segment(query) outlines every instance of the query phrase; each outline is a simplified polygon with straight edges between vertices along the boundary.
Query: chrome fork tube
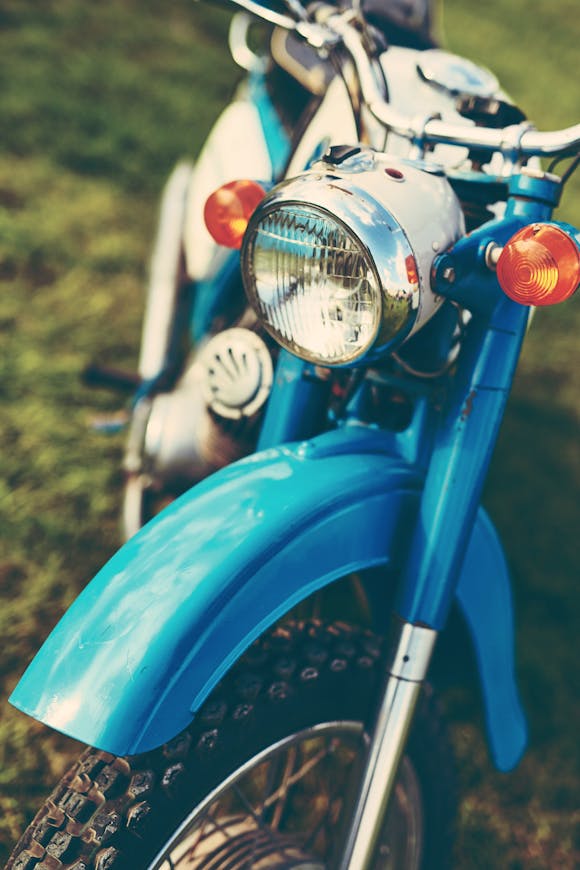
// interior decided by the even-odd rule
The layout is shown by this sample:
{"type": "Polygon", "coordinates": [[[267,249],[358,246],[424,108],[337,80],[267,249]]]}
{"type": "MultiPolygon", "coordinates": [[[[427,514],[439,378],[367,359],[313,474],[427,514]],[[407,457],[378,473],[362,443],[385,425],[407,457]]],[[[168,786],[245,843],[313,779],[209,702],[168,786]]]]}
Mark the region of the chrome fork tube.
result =
{"type": "Polygon", "coordinates": [[[370,742],[366,764],[341,865],[341,870],[367,870],[372,859],[389,799],[393,788],[422,683],[426,675],[437,632],[429,628],[403,623],[396,640],[382,700],[370,742]]]}

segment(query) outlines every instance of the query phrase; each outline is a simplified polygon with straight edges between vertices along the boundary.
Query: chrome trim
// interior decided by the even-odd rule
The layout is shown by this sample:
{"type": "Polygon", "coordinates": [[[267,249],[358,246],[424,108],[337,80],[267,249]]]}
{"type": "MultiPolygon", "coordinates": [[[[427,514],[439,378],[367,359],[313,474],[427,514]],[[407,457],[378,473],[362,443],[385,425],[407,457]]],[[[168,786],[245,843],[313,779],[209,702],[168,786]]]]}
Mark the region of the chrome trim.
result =
{"type": "Polygon", "coordinates": [[[340,42],[340,37],[327,27],[311,21],[306,20],[307,14],[299,0],[286,0],[291,12],[295,12],[301,20],[297,21],[289,16],[276,12],[252,0],[231,0],[232,4],[239,7],[254,16],[273,25],[298,34],[314,48],[323,52],[340,42]]]}
{"type": "Polygon", "coordinates": [[[152,407],[152,401],[147,398],[141,398],[133,408],[123,462],[123,469],[127,476],[124,489],[121,523],[122,538],[125,542],[136,533],[143,525],[143,499],[148,480],[144,466],[144,446],[146,433],[152,407]]]}
{"type": "Polygon", "coordinates": [[[403,623],[394,647],[389,675],[369,747],[368,758],[340,870],[367,870],[371,865],[374,851],[395,780],[423,680],[426,674],[437,634],[433,629],[403,623]]]}
{"type": "Polygon", "coordinates": [[[266,57],[261,57],[250,49],[248,43],[247,35],[253,20],[251,16],[243,11],[234,15],[231,20],[228,35],[228,44],[230,52],[235,63],[243,69],[249,72],[264,72],[267,68],[268,61],[266,57]]]}
{"type": "Polygon", "coordinates": [[[485,249],[485,266],[491,271],[495,271],[500,257],[504,247],[494,242],[490,242],[485,249]]]}
{"type": "Polygon", "coordinates": [[[356,734],[362,734],[362,724],[358,722],[340,720],[336,721],[318,724],[290,735],[271,745],[251,758],[215,787],[190,813],[160,850],[149,865],[147,870],[161,870],[166,859],[164,857],[178,840],[184,835],[193,820],[209,806],[221,792],[228,788],[236,781],[244,776],[247,771],[258,765],[284,747],[300,742],[306,736],[323,734],[328,731],[339,730],[356,734]]]}
{"type": "Polygon", "coordinates": [[[387,155],[378,154],[370,149],[363,149],[338,165],[330,163],[330,158],[317,162],[308,172],[282,183],[269,192],[252,217],[245,235],[241,253],[242,276],[248,298],[263,325],[277,341],[299,357],[321,365],[341,365],[354,363],[364,358],[378,358],[391,350],[424,325],[442,303],[433,293],[430,283],[430,274],[436,250],[444,250],[464,233],[463,215],[456,197],[444,175],[425,171],[423,165],[387,155]],[[265,217],[278,210],[291,211],[293,206],[316,213],[344,228],[361,248],[379,284],[381,311],[374,335],[347,358],[329,360],[320,356],[314,348],[305,348],[293,343],[265,319],[256,290],[253,261],[255,235],[265,217]]]}
{"type": "Polygon", "coordinates": [[[269,23],[283,28],[289,30],[296,30],[296,24],[295,20],[288,16],[276,12],[252,0],[232,0],[233,4],[241,8],[247,12],[269,23]]]}
{"type": "MultiPolygon", "coordinates": [[[[496,130],[479,127],[460,126],[441,121],[431,121],[426,125],[425,137],[431,144],[455,144],[490,151],[503,152],[504,148],[512,149],[512,142],[505,138],[510,127],[496,130]]],[[[516,129],[524,128],[517,147],[520,157],[531,156],[547,156],[574,152],[580,148],[580,124],[559,131],[541,132],[529,128],[528,124],[516,125],[516,129]]]]}
{"type": "MultiPolygon", "coordinates": [[[[323,215],[328,214],[338,225],[342,224],[361,245],[378,279],[382,302],[382,316],[372,341],[357,353],[357,359],[367,355],[372,346],[378,353],[395,341],[399,342],[408,335],[416,320],[418,308],[418,286],[410,283],[406,275],[393,275],[394,268],[415,255],[400,224],[386,209],[353,184],[346,188],[341,187],[333,179],[333,170],[329,167],[326,173],[313,172],[277,186],[255,212],[246,233],[241,254],[242,272],[248,298],[255,306],[251,254],[255,228],[266,214],[277,209],[280,205],[289,206],[293,205],[309,207],[323,215]],[[390,328],[390,313],[395,326],[390,328]]],[[[280,338],[258,312],[259,319],[278,342],[280,338]]],[[[311,361],[325,363],[313,354],[311,361]]],[[[306,353],[300,351],[301,358],[307,358],[306,353]]]]}
{"type": "Polygon", "coordinates": [[[129,475],[125,483],[124,493],[122,507],[122,515],[121,520],[123,541],[127,541],[141,529],[143,525],[143,508],[144,494],[147,487],[146,478],[142,475],[133,474],[129,475]]]}
{"type": "Polygon", "coordinates": [[[334,33],[340,36],[345,47],[352,58],[360,85],[363,99],[376,119],[391,131],[411,141],[422,138],[427,144],[446,144],[504,153],[504,148],[511,157],[515,143],[520,157],[563,154],[580,149],[580,124],[559,131],[541,132],[530,130],[528,123],[497,129],[489,129],[468,124],[449,123],[445,121],[434,119],[427,122],[422,129],[417,129],[415,119],[398,112],[383,99],[381,89],[373,70],[373,65],[362,43],[360,35],[352,26],[351,20],[344,16],[334,15],[327,19],[327,27],[334,33]]]}
{"type": "Polygon", "coordinates": [[[403,623],[398,640],[392,654],[392,663],[390,669],[390,675],[406,681],[421,683],[426,675],[434,644],[438,633],[430,628],[413,625],[409,623],[403,623]]]}
{"type": "Polygon", "coordinates": [[[152,400],[146,397],[139,400],[135,405],[132,412],[130,427],[125,452],[123,463],[123,470],[129,474],[140,474],[143,470],[143,463],[144,447],[146,432],[151,412],[152,404],[152,400]]]}
{"type": "Polygon", "coordinates": [[[272,388],[273,376],[273,366],[271,352],[260,335],[246,328],[232,327],[221,332],[211,338],[200,352],[196,362],[200,370],[200,389],[208,408],[219,417],[231,420],[239,420],[250,418],[259,411],[266,402],[272,388]]]}
{"type": "MultiPolygon", "coordinates": [[[[373,67],[373,62],[367,53],[361,39],[361,35],[353,26],[356,22],[356,9],[342,14],[327,14],[328,6],[323,6],[317,15],[324,23],[314,23],[303,20],[296,22],[292,18],[272,11],[251,0],[230,0],[233,4],[272,24],[297,33],[323,56],[327,56],[329,50],[340,42],[345,46],[353,61],[364,102],[377,120],[390,131],[413,142],[422,137],[427,144],[446,144],[502,153],[506,143],[506,131],[511,128],[489,129],[467,124],[450,123],[440,120],[429,121],[423,130],[417,129],[413,118],[400,113],[385,101],[373,67]]],[[[571,153],[580,149],[580,123],[564,130],[541,132],[530,130],[528,125],[516,125],[520,131],[518,153],[520,158],[528,156],[548,156],[571,153]]],[[[513,147],[513,142],[509,141],[508,150],[513,147]]]]}
{"type": "Polygon", "coordinates": [[[439,48],[433,48],[422,52],[417,63],[417,71],[424,81],[433,87],[453,96],[464,95],[475,95],[483,97],[490,97],[497,93],[500,86],[497,78],[491,71],[475,63],[468,59],[439,48]]]}

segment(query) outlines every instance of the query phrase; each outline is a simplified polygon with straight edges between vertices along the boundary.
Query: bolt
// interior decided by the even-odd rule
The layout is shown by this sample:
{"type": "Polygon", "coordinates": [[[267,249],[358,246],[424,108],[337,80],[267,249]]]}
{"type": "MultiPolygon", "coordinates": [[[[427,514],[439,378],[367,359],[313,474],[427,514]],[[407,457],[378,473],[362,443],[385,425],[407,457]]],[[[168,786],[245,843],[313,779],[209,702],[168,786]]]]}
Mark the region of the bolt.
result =
{"type": "Polygon", "coordinates": [[[503,249],[503,247],[494,242],[490,242],[485,251],[485,263],[488,269],[495,271],[498,261],[503,249]]]}
{"type": "Polygon", "coordinates": [[[442,279],[446,282],[450,284],[454,283],[456,278],[456,274],[455,270],[452,266],[448,266],[443,269],[442,274],[442,279]]]}

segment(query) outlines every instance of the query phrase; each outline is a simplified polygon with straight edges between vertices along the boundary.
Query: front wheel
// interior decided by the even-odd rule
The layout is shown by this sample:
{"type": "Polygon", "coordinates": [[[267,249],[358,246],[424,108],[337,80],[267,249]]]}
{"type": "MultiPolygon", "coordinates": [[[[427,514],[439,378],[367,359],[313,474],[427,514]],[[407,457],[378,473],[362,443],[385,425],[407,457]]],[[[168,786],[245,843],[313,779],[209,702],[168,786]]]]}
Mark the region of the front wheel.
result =
{"type": "MultiPolygon", "coordinates": [[[[271,868],[282,870],[322,870],[338,866],[365,754],[365,728],[377,703],[377,687],[381,685],[382,643],[374,634],[343,624],[309,621],[280,626],[257,642],[215,690],[187,730],[161,749],[137,757],[117,758],[89,748],[53,792],[15,848],[6,870],[162,870],[233,870],[271,868]]],[[[449,743],[431,692],[424,692],[375,855],[373,870],[450,867],[454,810],[453,767],[449,743]]]]}

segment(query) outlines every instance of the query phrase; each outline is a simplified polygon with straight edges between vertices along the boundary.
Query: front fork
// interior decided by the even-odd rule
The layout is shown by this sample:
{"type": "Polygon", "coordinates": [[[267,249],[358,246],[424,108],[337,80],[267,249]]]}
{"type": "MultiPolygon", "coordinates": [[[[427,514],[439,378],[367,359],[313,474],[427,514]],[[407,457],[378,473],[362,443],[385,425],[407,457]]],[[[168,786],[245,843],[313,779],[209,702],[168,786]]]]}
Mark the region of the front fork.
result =
{"type": "Polygon", "coordinates": [[[510,223],[523,225],[538,220],[549,220],[556,199],[547,202],[544,184],[535,199],[527,177],[523,197],[519,178],[513,179],[504,220],[485,225],[459,241],[434,269],[434,291],[461,301],[474,312],[458,361],[458,367],[436,437],[422,494],[416,527],[402,575],[397,610],[403,622],[397,639],[367,757],[367,762],[340,870],[366,870],[370,866],[422,683],[425,678],[437,632],[444,626],[454,596],[459,575],[510,390],[528,322],[530,309],[505,298],[484,256],[491,244],[503,244],[514,231],[510,223]],[[450,275],[458,277],[453,287],[445,287],[450,275]]]}
{"type": "Polygon", "coordinates": [[[403,622],[390,665],[379,715],[372,733],[367,763],[341,870],[366,870],[371,864],[373,851],[392,790],[421,685],[425,677],[437,632],[443,628],[454,597],[460,570],[481,498],[484,481],[503,415],[528,318],[528,310],[504,297],[499,300],[490,318],[474,318],[462,348],[447,409],[437,432],[422,493],[416,525],[407,560],[402,572],[397,611],[403,622]]]}
{"type": "Polygon", "coordinates": [[[362,784],[357,800],[340,870],[353,870],[368,867],[373,856],[408,734],[423,681],[426,675],[437,633],[429,628],[403,623],[396,639],[381,703],[376,720],[362,784]]]}

